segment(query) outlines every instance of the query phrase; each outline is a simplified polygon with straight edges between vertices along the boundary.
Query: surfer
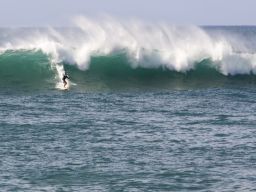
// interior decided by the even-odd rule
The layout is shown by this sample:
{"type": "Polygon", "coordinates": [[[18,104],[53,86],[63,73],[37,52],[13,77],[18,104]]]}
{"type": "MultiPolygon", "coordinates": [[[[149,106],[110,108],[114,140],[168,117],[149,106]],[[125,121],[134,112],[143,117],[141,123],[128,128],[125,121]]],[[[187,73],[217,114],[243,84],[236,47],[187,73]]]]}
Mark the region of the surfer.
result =
{"type": "Polygon", "coordinates": [[[66,87],[67,83],[66,79],[70,79],[68,75],[65,73],[63,75],[62,81],[63,79],[64,89],[66,87]]]}

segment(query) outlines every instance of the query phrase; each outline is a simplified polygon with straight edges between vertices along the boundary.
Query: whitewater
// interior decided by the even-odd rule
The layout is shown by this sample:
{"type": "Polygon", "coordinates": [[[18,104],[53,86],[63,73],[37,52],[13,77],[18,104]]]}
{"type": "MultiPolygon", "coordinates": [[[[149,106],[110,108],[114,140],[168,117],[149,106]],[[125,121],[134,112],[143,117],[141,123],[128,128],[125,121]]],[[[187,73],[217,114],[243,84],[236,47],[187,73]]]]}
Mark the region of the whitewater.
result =
{"type": "MultiPolygon", "coordinates": [[[[89,72],[95,60],[106,59],[106,62],[99,62],[103,65],[110,63],[106,68],[119,68],[122,64],[124,69],[127,66],[135,71],[139,69],[146,69],[168,71],[186,74],[198,68],[198,66],[205,67],[220,74],[225,76],[246,75],[254,75],[256,63],[256,49],[254,37],[255,32],[255,28],[245,27],[244,31],[236,30],[237,27],[226,28],[216,27],[178,26],[161,23],[148,23],[140,21],[121,21],[111,18],[97,19],[91,19],[84,17],[78,17],[74,19],[74,26],[69,28],[2,28],[0,35],[0,53],[1,71],[4,71],[12,65],[13,71],[12,75],[18,77],[20,74],[13,72],[23,68],[20,65],[26,65],[27,71],[31,70],[30,74],[36,72],[29,68],[40,68],[35,71],[42,71],[42,68],[48,68],[48,73],[53,73],[55,87],[59,86],[61,82],[61,78],[67,67],[73,66],[80,71],[89,72]],[[19,64],[15,60],[19,60],[19,64]],[[24,59],[24,63],[20,60],[24,59]],[[112,66],[114,62],[116,66],[112,66]]],[[[47,75],[40,78],[50,78],[47,75]]]]}
{"type": "Polygon", "coordinates": [[[151,192],[176,191],[255,191],[256,181],[256,149],[255,145],[256,131],[256,101],[256,26],[180,26],[158,22],[153,23],[136,20],[125,21],[109,17],[100,18],[76,17],[71,27],[13,28],[0,28],[0,191],[27,192],[92,191],[147,191],[151,192]],[[63,92],[62,76],[65,72],[70,76],[69,89],[63,92]]]}

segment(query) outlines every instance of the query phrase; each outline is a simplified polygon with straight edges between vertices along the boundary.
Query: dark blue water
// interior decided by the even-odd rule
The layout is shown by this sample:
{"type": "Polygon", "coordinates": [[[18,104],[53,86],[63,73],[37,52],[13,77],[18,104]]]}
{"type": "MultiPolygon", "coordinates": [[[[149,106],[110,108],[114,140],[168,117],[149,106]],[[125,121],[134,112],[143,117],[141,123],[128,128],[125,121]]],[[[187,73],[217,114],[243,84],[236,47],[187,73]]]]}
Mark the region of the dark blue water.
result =
{"type": "Polygon", "coordinates": [[[256,149],[255,145],[256,131],[256,104],[255,100],[256,96],[255,86],[247,86],[230,86],[188,89],[161,90],[105,91],[97,92],[61,91],[54,90],[27,92],[1,91],[0,99],[0,191],[6,191],[153,191],[256,191],[256,149]]]}

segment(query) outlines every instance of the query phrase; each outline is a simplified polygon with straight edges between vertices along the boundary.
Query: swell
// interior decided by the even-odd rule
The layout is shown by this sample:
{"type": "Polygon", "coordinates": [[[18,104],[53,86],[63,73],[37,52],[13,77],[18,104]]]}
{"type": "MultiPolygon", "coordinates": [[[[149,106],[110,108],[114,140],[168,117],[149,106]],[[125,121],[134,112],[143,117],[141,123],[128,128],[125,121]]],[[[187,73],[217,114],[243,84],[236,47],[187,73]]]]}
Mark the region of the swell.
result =
{"type": "Polygon", "coordinates": [[[94,56],[105,56],[124,51],[131,61],[131,67],[154,68],[162,67],[171,70],[179,72],[186,72],[195,68],[195,64],[205,59],[209,59],[213,61],[214,67],[218,69],[221,74],[228,75],[245,74],[256,73],[256,43],[255,39],[256,27],[242,27],[231,30],[228,28],[204,28],[193,26],[176,26],[159,23],[157,24],[150,24],[138,21],[128,22],[121,22],[117,20],[109,18],[105,18],[99,21],[82,17],[78,17],[74,22],[75,28],[47,28],[39,29],[35,28],[23,29],[0,29],[0,52],[4,52],[8,50],[39,50],[48,55],[52,63],[59,63],[64,62],[75,65],[82,70],[86,70],[90,68],[91,58],[94,56]]]}
{"type": "Polygon", "coordinates": [[[61,83],[61,78],[58,73],[58,66],[62,67],[69,75],[73,84],[72,89],[83,90],[119,89],[134,89],[138,88],[157,89],[180,89],[184,88],[220,86],[237,83],[250,84],[255,82],[256,75],[244,75],[226,76],[219,72],[219,69],[216,68],[212,60],[206,59],[193,64],[196,67],[186,72],[178,72],[174,70],[171,70],[163,66],[151,68],[139,67],[131,67],[134,65],[127,54],[125,53],[114,54],[106,56],[95,56],[90,58],[90,68],[85,71],[78,69],[77,66],[63,62],[58,64],[52,63],[49,57],[40,51],[8,51],[1,55],[0,56],[0,75],[1,79],[0,84],[1,87],[10,87],[34,89],[51,89],[55,87],[57,83],[61,83]]]}
{"type": "Polygon", "coordinates": [[[38,87],[43,86],[50,83],[51,85],[54,81],[55,73],[50,64],[48,57],[40,51],[29,51],[25,50],[15,51],[9,50],[0,55],[0,80],[1,78],[0,85],[3,87],[19,87],[23,88],[27,86],[32,87],[38,87]]]}
{"type": "Polygon", "coordinates": [[[67,71],[75,82],[80,86],[86,89],[104,88],[107,89],[154,89],[184,89],[206,87],[211,87],[233,85],[247,85],[256,83],[256,76],[252,74],[248,75],[223,75],[218,69],[214,67],[213,61],[206,59],[194,63],[194,68],[186,72],[178,72],[174,70],[171,70],[165,67],[146,68],[140,67],[132,68],[132,64],[127,55],[122,54],[108,56],[94,57],[91,58],[90,68],[86,71],[79,70],[76,66],[67,64],[64,65],[65,71],[67,71]]]}
{"type": "Polygon", "coordinates": [[[201,85],[211,86],[224,84],[241,83],[253,83],[256,72],[256,27],[226,28],[225,27],[207,28],[192,26],[176,26],[164,24],[150,24],[136,21],[124,22],[109,18],[98,20],[89,19],[84,17],[75,18],[75,27],[69,28],[38,28],[0,29],[0,83],[1,87],[19,86],[54,88],[62,85],[61,79],[64,72],[68,72],[72,78],[72,88],[77,89],[98,88],[139,87],[185,87],[201,85]]]}

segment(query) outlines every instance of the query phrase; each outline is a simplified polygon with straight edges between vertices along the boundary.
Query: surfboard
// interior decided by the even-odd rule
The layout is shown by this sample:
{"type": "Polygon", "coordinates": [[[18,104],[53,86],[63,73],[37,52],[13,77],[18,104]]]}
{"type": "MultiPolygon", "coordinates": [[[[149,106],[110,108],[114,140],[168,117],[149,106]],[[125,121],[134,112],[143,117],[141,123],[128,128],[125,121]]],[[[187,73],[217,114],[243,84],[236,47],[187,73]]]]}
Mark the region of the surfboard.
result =
{"type": "Polygon", "coordinates": [[[70,83],[66,84],[65,88],[63,84],[63,89],[61,90],[68,90],[69,88],[69,84],[70,83]]]}
{"type": "Polygon", "coordinates": [[[63,84],[64,83],[58,83],[56,86],[57,89],[62,90],[64,91],[69,90],[70,84],[69,86],[69,82],[66,86],[65,88],[63,84]]]}

